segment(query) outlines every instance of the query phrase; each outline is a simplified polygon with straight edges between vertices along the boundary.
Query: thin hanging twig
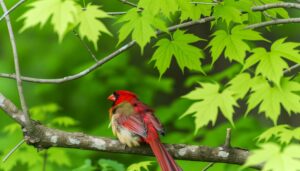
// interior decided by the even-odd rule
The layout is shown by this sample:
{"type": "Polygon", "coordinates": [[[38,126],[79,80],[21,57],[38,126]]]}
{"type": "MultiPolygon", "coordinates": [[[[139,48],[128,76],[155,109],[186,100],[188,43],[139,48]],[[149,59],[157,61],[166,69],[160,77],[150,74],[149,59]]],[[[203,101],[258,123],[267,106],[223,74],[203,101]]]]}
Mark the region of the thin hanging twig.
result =
{"type": "Polygon", "coordinates": [[[98,58],[97,60],[96,56],[89,47],[81,38],[78,33],[74,30],[73,29],[73,34],[79,39],[81,43],[85,48],[91,56],[96,62],[98,62],[98,58]]]}
{"type": "Polygon", "coordinates": [[[25,142],[25,140],[23,139],[7,154],[2,160],[2,162],[6,162],[9,157],[25,142]]]}

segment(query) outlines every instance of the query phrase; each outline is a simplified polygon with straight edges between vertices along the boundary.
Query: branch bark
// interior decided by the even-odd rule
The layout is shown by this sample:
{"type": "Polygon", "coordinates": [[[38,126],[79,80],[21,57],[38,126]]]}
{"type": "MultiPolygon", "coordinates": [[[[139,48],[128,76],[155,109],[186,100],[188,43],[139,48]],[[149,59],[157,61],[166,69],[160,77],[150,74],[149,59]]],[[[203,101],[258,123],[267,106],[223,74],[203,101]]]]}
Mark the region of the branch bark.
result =
{"type": "Polygon", "coordinates": [[[295,8],[300,9],[300,4],[298,3],[291,3],[285,2],[281,2],[279,3],[272,3],[258,6],[252,7],[252,11],[262,11],[274,8],[295,8]]]}
{"type": "MultiPolygon", "coordinates": [[[[46,149],[52,147],[74,148],[78,149],[91,150],[114,153],[120,153],[144,155],[149,156],[154,156],[149,146],[145,145],[138,147],[130,148],[123,144],[122,144],[117,140],[109,138],[88,135],[78,132],[67,132],[47,127],[37,122],[33,121],[34,128],[35,128],[33,132],[27,132],[23,127],[24,138],[28,144],[32,145],[40,149],[46,149]]],[[[213,162],[235,164],[240,165],[244,164],[249,154],[248,150],[237,148],[211,147],[194,145],[178,144],[165,144],[166,148],[175,159],[197,161],[213,162]]],[[[0,108],[13,119],[21,125],[23,126],[25,123],[22,117],[22,111],[18,110],[16,106],[8,99],[0,93],[0,108]]],[[[256,169],[261,169],[261,166],[255,166],[256,169]]]]}

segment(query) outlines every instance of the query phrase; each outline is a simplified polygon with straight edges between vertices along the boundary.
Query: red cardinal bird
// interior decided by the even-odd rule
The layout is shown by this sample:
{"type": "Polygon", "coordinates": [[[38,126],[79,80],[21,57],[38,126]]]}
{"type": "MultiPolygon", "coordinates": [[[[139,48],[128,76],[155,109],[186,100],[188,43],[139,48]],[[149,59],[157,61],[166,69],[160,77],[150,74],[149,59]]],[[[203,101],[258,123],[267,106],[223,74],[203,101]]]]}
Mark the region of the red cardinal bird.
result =
{"type": "Polygon", "coordinates": [[[183,170],[179,167],[160,141],[159,134],[163,135],[164,131],[162,126],[158,119],[154,115],[154,111],[142,102],[138,100],[137,96],[133,93],[128,91],[122,90],[118,90],[108,97],[109,100],[113,101],[113,104],[109,111],[110,112],[111,124],[113,133],[117,136],[121,143],[128,145],[130,147],[135,146],[139,146],[140,142],[145,142],[149,144],[152,150],[158,161],[162,171],[181,171],[183,170]]]}

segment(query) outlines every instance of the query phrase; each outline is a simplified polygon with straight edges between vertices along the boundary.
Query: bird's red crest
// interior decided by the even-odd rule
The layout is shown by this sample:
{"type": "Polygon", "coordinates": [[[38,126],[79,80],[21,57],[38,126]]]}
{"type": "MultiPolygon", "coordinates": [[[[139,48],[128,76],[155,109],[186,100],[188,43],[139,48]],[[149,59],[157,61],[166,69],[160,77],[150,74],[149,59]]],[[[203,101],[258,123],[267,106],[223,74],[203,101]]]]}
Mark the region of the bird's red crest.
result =
{"type": "Polygon", "coordinates": [[[118,90],[116,91],[108,97],[108,100],[114,101],[113,106],[123,102],[126,101],[131,102],[133,100],[137,99],[137,95],[132,92],[125,90],[118,90]]]}

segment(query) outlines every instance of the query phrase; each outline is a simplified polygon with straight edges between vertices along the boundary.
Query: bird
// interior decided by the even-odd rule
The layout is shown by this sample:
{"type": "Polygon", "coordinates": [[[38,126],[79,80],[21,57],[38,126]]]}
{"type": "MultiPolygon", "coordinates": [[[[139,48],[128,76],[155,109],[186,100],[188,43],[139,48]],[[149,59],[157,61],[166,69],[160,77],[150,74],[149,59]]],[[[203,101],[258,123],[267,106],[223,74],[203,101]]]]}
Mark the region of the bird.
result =
{"type": "Polygon", "coordinates": [[[113,102],[112,106],[109,110],[110,120],[110,125],[111,125],[113,134],[118,138],[121,143],[131,147],[139,146],[141,143],[145,143],[149,144],[159,164],[162,171],[183,171],[168,152],[164,146],[160,141],[159,135],[164,135],[164,130],[162,125],[155,115],[153,110],[148,106],[139,100],[136,94],[132,92],[125,90],[117,90],[110,95],[107,99],[113,102]]]}

